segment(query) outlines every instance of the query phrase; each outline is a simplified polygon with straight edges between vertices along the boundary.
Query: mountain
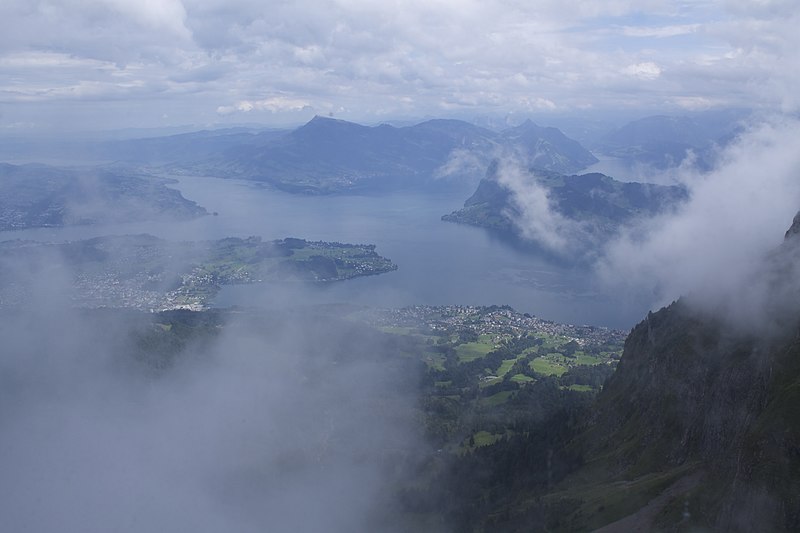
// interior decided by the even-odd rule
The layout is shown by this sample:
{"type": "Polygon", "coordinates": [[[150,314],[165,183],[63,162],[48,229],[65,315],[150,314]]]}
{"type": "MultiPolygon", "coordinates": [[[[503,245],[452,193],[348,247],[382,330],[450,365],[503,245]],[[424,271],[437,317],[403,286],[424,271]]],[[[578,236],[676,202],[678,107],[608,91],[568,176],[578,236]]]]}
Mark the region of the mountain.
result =
{"type": "Polygon", "coordinates": [[[270,138],[285,134],[288,130],[238,127],[177,133],[168,135],[130,138],[119,132],[105,132],[101,134],[77,134],[68,138],[43,136],[34,138],[5,136],[0,137],[0,159],[12,163],[44,163],[57,166],[120,163],[129,165],[183,165],[196,164],[231,147],[257,143],[263,144],[270,138]]]}
{"type": "Polygon", "coordinates": [[[157,165],[169,172],[219,176],[261,181],[287,191],[320,194],[353,191],[472,185],[477,182],[492,159],[501,153],[508,153],[537,167],[563,172],[576,171],[597,161],[589,152],[554,128],[542,128],[530,122],[499,133],[459,120],[432,119],[415,125],[398,127],[391,125],[365,126],[341,120],[318,116],[295,130],[257,130],[242,128],[198,132],[155,138],[109,141],[81,148],[73,146],[62,149],[72,153],[85,153],[94,160],[157,165]]]}
{"type": "MultiPolygon", "coordinates": [[[[602,174],[566,175],[534,169],[529,169],[523,176],[524,181],[546,193],[550,209],[557,215],[580,227],[580,234],[572,236],[596,243],[613,235],[625,224],[639,217],[649,217],[675,206],[687,198],[687,192],[682,187],[639,183],[621,182],[602,174]]],[[[503,165],[496,161],[490,167],[474,194],[464,202],[464,208],[442,217],[443,220],[483,227],[503,234],[519,236],[523,234],[515,221],[520,220],[522,204],[515,201],[514,185],[504,182],[501,176],[504,171],[503,165]]]]}
{"type": "Polygon", "coordinates": [[[0,230],[84,224],[139,221],[155,219],[173,220],[190,218],[207,214],[206,210],[195,203],[183,197],[179,191],[166,187],[167,180],[149,178],[97,168],[87,169],[62,168],[43,165],[13,165],[0,163],[0,230]]]}
{"type": "Polygon", "coordinates": [[[763,291],[763,306],[752,312],[758,298],[735,298],[717,308],[701,309],[688,297],[650,314],[628,334],[620,360],[595,399],[573,397],[570,390],[534,373],[536,380],[516,393],[515,402],[526,403],[520,414],[538,413],[535,423],[526,427],[513,417],[503,423],[497,418],[491,432],[507,434],[453,459],[437,482],[441,492],[432,491],[433,506],[446,508],[460,530],[525,532],[534,531],[568,532],[575,531],[627,532],[632,531],[800,531],[800,224],[799,213],[780,248],[764,259],[763,267],[752,283],[763,291]],[[751,323],[731,319],[738,315],[751,317],[751,323]]]}
{"type": "Polygon", "coordinates": [[[561,173],[569,173],[576,172],[598,162],[597,158],[576,141],[567,137],[558,129],[551,127],[541,127],[528,120],[519,126],[505,130],[501,135],[504,141],[521,152],[530,167],[550,170],[561,173]]]}
{"type": "Polygon", "coordinates": [[[555,128],[543,128],[529,122],[499,133],[459,120],[433,119],[415,125],[399,127],[387,124],[369,126],[318,116],[295,130],[237,128],[203,131],[160,137],[100,141],[76,139],[61,142],[6,140],[0,153],[10,159],[63,162],[87,161],[156,167],[163,172],[174,174],[207,175],[264,182],[286,191],[319,194],[353,191],[384,191],[404,188],[471,187],[479,180],[491,160],[499,154],[509,154],[536,167],[561,172],[574,172],[596,162],[591,153],[555,128]]]}
{"type": "Polygon", "coordinates": [[[566,479],[549,497],[552,505],[569,500],[572,508],[559,523],[562,530],[591,529],[611,523],[610,531],[642,530],[797,531],[800,527],[800,309],[797,286],[800,266],[799,216],[781,247],[766,260],[763,276],[766,281],[770,330],[751,330],[733,326],[720,316],[698,312],[683,299],[649,316],[632,330],[616,370],[600,394],[588,427],[570,446],[583,457],[584,465],[566,479]]]}
{"type": "Polygon", "coordinates": [[[787,241],[794,236],[800,234],[800,213],[794,218],[792,225],[787,232],[785,236],[785,240],[787,241]]]}
{"type": "Polygon", "coordinates": [[[325,193],[353,190],[387,190],[422,186],[427,187],[476,180],[496,154],[503,151],[511,151],[543,168],[558,170],[583,168],[596,161],[588,151],[553,128],[540,128],[530,122],[499,134],[459,120],[429,120],[413,126],[397,127],[385,124],[373,127],[318,116],[300,128],[262,145],[251,145],[229,149],[216,162],[239,177],[268,182],[280,188],[294,192],[325,193]]]}
{"type": "Polygon", "coordinates": [[[119,161],[128,163],[167,164],[190,164],[208,159],[211,154],[220,154],[231,148],[256,144],[261,144],[285,134],[287,130],[256,130],[248,128],[228,128],[216,130],[205,130],[168,136],[112,141],[97,144],[92,147],[93,156],[97,159],[119,161]]]}
{"type": "Polygon", "coordinates": [[[598,142],[597,149],[603,154],[632,162],[643,164],[659,169],[664,169],[680,166],[692,153],[695,158],[693,164],[702,169],[708,169],[713,166],[715,155],[715,147],[725,145],[741,129],[740,122],[748,116],[743,111],[729,110],[681,116],[670,116],[660,115],[647,117],[632,121],[611,132],[598,142]]]}
{"type": "Polygon", "coordinates": [[[324,193],[370,189],[391,189],[434,182],[436,170],[447,162],[449,156],[455,149],[486,151],[494,146],[493,133],[463,122],[436,120],[409,127],[397,128],[386,124],[373,127],[322,117],[316,117],[307,124],[278,138],[261,144],[236,147],[229,150],[216,159],[216,163],[242,178],[268,182],[279,188],[293,192],[324,193]]]}

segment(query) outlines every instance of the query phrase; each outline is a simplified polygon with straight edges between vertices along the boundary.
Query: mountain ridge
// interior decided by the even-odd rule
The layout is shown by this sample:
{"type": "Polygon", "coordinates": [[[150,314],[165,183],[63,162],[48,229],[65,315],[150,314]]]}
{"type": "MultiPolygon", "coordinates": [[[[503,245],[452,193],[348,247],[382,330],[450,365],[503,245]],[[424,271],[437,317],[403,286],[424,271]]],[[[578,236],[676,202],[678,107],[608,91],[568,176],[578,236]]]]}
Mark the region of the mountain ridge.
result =
{"type": "MultiPolygon", "coordinates": [[[[637,525],[655,531],[697,528],[730,531],[797,530],[800,525],[800,410],[800,308],[778,308],[784,328],[780,335],[744,331],[714,315],[697,311],[683,299],[649,315],[631,331],[618,366],[601,391],[592,417],[583,433],[569,445],[581,452],[586,463],[564,481],[551,497],[553,502],[569,497],[578,500],[577,509],[560,524],[563,530],[593,528],[611,523],[610,532],[637,525]],[[639,491],[636,505],[623,497],[630,489],[639,491]]],[[[797,216],[781,250],[796,270],[800,243],[797,216]]],[[[782,285],[771,290],[784,291],[782,285]]]]}
{"type": "Polygon", "coordinates": [[[246,146],[229,148],[216,162],[240,177],[269,183],[279,188],[295,192],[326,193],[370,189],[389,189],[439,186],[477,179],[495,155],[503,151],[511,151],[541,167],[557,170],[576,170],[598,161],[586,149],[553,128],[542,128],[525,125],[518,133],[499,133],[456,119],[433,119],[411,126],[395,127],[390,125],[366,126],[327,117],[315,116],[311,121],[288,133],[264,144],[250,143],[246,146]],[[452,164],[456,160],[465,164],[452,164]]]}

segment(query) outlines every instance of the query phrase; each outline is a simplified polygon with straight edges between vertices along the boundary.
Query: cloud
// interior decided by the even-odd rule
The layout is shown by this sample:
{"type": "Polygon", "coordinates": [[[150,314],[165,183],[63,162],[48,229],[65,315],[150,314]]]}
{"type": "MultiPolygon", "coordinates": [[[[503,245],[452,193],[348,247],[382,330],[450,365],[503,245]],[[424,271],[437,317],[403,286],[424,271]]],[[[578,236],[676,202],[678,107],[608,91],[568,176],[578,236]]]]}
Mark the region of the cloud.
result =
{"type": "Polygon", "coordinates": [[[800,134],[800,120],[777,118],[754,125],[722,152],[717,168],[707,174],[685,173],[681,178],[690,190],[690,200],[676,213],[654,218],[635,235],[627,233],[609,244],[597,268],[602,280],[619,291],[652,293],[655,306],[664,304],[686,294],[700,307],[709,310],[725,308],[748,311],[739,322],[757,322],[756,317],[764,313],[763,290],[750,291],[762,278],[765,257],[777,249],[794,215],[800,208],[800,154],[797,150],[796,140],[800,134]]]}
{"type": "Polygon", "coordinates": [[[565,217],[556,210],[549,196],[548,189],[538,182],[535,174],[526,170],[521,163],[507,157],[499,162],[496,177],[498,183],[510,192],[509,201],[510,205],[503,213],[519,231],[522,237],[541,245],[548,251],[560,255],[567,255],[581,247],[584,235],[579,223],[565,217]]]}
{"type": "Polygon", "coordinates": [[[626,26],[621,29],[626,36],[635,37],[640,37],[644,38],[648,37],[663,38],[673,37],[691,34],[696,32],[700,28],[700,24],[686,24],[682,25],[673,25],[652,27],[644,26],[636,27],[626,26]]]}
{"type": "Polygon", "coordinates": [[[272,113],[291,111],[309,110],[313,108],[308,101],[281,96],[276,96],[255,101],[250,101],[246,100],[238,102],[232,106],[221,106],[217,108],[217,113],[224,115],[237,112],[246,113],[253,111],[266,111],[272,113]]]}
{"type": "Polygon", "coordinates": [[[645,80],[654,80],[659,78],[662,72],[661,68],[653,62],[644,62],[640,63],[629,65],[623,69],[624,74],[645,80]]]}
{"type": "Polygon", "coordinates": [[[280,316],[233,313],[219,327],[185,326],[196,333],[159,341],[161,329],[145,314],[112,310],[80,311],[69,306],[70,277],[55,256],[3,273],[35,277],[34,291],[20,307],[0,311],[0,432],[4,436],[0,445],[0,507],[4,528],[13,531],[238,531],[394,531],[393,523],[384,521],[392,508],[385,498],[392,482],[402,478],[404,459],[417,445],[413,414],[413,370],[392,367],[398,361],[384,337],[354,325],[308,312],[280,316]]]}
{"type": "Polygon", "coordinates": [[[486,157],[478,154],[474,151],[460,148],[457,148],[452,150],[447,159],[434,173],[434,177],[438,179],[455,178],[455,179],[474,178],[480,178],[485,172],[488,162],[486,157]]]}
{"type": "Polygon", "coordinates": [[[181,39],[191,39],[191,33],[185,25],[187,15],[182,0],[140,0],[136,1],[126,0],[96,0],[94,1],[85,1],[84,4],[108,7],[111,11],[116,12],[138,23],[147,28],[158,31],[166,31],[172,33],[181,39]]]}
{"type": "MultiPolygon", "coordinates": [[[[82,111],[86,121],[144,120],[143,113],[130,113],[123,103],[95,112],[90,105],[98,100],[127,99],[132,107],[159,107],[147,116],[197,122],[218,120],[217,108],[227,112],[264,100],[264,95],[279,94],[318,109],[344,109],[343,118],[364,121],[387,116],[566,111],[591,107],[656,109],[698,97],[715,103],[711,93],[725,96],[722,103],[748,105],[765,92],[761,79],[771,80],[763,106],[796,106],[797,74],[788,68],[797,51],[797,15],[783,2],[676,5],[665,1],[637,2],[622,0],[595,2],[576,0],[526,3],[509,0],[485,2],[416,1],[399,4],[348,0],[266,4],[249,0],[175,0],[165,1],[87,0],[26,2],[11,0],[0,5],[0,99],[9,104],[20,104],[13,121],[28,121],[46,103],[53,118],[70,112],[61,99],[88,103],[82,111]],[[48,54],[74,63],[51,73],[33,63],[9,65],[25,54],[48,54]],[[96,91],[68,91],[91,82],[103,88],[96,91]],[[142,90],[133,91],[119,83],[119,76],[142,90]],[[411,96],[415,104],[411,107],[401,98],[411,96]]],[[[306,119],[296,105],[283,112],[306,119]]]]}

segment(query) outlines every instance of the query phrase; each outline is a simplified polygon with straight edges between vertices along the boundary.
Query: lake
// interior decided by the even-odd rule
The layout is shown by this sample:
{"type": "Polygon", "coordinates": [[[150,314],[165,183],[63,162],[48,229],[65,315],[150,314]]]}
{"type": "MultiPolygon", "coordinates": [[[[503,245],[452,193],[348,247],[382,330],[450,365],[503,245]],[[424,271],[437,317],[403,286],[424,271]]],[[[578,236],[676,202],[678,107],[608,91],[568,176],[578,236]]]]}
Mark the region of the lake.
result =
{"type": "Polygon", "coordinates": [[[171,240],[196,240],[256,235],[268,240],[290,237],[318,240],[376,244],[378,253],[393,260],[399,267],[396,272],[323,285],[283,284],[224,286],[214,302],[217,307],[230,305],[277,307],[286,305],[346,302],[385,307],[421,304],[510,305],[517,310],[560,322],[599,325],[627,329],[643,318],[649,307],[648,301],[624,299],[601,289],[589,271],[557,264],[491,236],[483,229],[442,222],[439,217],[461,207],[472,191],[426,193],[402,192],[385,195],[302,196],[289,194],[239,180],[181,177],[174,187],[216,215],[178,223],[144,223],[35,229],[0,233],[0,240],[19,238],[46,241],[65,241],[110,234],[148,233],[171,240]]]}

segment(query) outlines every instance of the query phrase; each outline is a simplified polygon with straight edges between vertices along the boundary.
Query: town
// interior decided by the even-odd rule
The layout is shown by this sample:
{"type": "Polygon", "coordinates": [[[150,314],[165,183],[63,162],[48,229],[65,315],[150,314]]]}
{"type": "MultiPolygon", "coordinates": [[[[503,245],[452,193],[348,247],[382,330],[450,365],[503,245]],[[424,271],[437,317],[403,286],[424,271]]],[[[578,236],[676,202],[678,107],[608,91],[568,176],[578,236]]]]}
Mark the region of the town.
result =
{"type": "Polygon", "coordinates": [[[563,337],[582,346],[593,344],[618,343],[624,342],[627,332],[596,326],[564,324],[541,319],[528,313],[520,313],[508,306],[477,306],[448,305],[444,306],[414,306],[395,309],[374,310],[370,320],[375,326],[413,328],[434,333],[457,332],[471,332],[478,335],[507,336],[520,337],[532,333],[563,337]]]}
{"type": "Polygon", "coordinates": [[[259,237],[237,238],[231,237],[214,241],[170,242],[148,235],[126,235],[102,237],[58,244],[48,244],[29,241],[8,241],[1,243],[0,272],[8,272],[0,278],[0,306],[13,306],[26,300],[41,281],[34,276],[24,276],[16,265],[23,264],[58,265],[72,282],[66,289],[65,297],[76,307],[99,307],[130,308],[154,312],[177,309],[200,311],[208,308],[223,285],[269,282],[280,283],[326,283],[389,272],[398,269],[395,264],[375,251],[375,246],[322,242],[311,242],[293,238],[264,242],[259,237]]]}

